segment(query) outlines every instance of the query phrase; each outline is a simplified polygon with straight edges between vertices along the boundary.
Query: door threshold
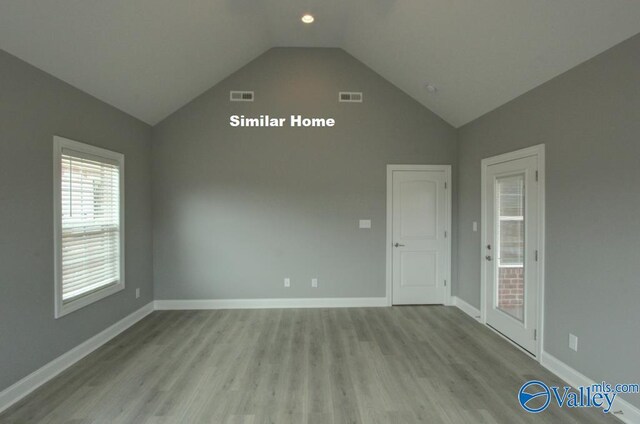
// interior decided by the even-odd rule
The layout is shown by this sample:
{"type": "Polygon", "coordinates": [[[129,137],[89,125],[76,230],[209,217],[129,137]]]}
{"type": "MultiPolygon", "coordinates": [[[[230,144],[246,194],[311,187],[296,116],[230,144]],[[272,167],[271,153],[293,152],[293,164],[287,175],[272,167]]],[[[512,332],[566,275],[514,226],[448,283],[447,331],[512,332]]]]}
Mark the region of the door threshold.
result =
{"type": "Polygon", "coordinates": [[[498,330],[486,322],[484,325],[502,338],[508,342],[519,350],[538,362],[540,362],[538,358],[534,353],[530,352],[526,349],[521,346],[508,337],[498,330]]]}

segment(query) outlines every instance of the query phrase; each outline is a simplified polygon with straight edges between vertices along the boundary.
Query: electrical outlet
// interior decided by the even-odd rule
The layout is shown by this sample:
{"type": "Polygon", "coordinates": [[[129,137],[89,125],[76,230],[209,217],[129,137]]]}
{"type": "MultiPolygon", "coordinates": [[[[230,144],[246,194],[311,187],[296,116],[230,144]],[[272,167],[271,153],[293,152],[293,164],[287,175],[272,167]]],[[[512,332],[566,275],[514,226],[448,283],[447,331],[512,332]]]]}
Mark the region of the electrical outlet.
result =
{"type": "Polygon", "coordinates": [[[135,292],[136,298],[136,299],[140,298],[140,289],[138,288],[136,288],[136,294],[135,292]]]}
{"type": "Polygon", "coordinates": [[[313,288],[317,288],[318,286],[318,280],[317,278],[313,278],[311,281],[311,284],[313,288]]]}
{"type": "Polygon", "coordinates": [[[474,221],[472,226],[473,228],[473,232],[477,232],[478,230],[478,225],[476,221],[474,221]]]}
{"type": "Polygon", "coordinates": [[[291,283],[290,278],[285,278],[284,281],[284,286],[285,288],[289,288],[291,285],[291,283]]]}
{"type": "Polygon", "coordinates": [[[569,348],[577,352],[578,350],[578,337],[572,334],[569,334],[569,348]]]}

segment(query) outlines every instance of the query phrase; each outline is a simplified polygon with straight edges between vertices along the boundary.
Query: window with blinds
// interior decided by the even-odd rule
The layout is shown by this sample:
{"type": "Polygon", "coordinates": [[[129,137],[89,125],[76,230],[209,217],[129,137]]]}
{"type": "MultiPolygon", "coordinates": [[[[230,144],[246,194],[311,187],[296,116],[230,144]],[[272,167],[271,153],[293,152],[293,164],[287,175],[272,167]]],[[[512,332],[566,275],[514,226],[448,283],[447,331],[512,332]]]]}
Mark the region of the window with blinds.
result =
{"type": "Polygon", "coordinates": [[[57,266],[57,290],[56,309],[59,316],[77,309],[124,288],[123,273],[123,256],[122,189],[124,158],[120,154],[58,137],[56,137],[56,186],[57,232],[56,236],[57,266]]]}

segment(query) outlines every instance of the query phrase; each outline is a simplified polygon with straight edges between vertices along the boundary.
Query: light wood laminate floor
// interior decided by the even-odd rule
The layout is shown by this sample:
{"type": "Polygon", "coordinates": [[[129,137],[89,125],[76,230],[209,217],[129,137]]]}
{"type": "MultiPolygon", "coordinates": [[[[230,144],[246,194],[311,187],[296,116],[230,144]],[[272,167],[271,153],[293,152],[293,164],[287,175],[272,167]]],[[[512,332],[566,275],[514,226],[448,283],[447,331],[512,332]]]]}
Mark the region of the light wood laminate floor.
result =
{"type": "Polygon", "coordinates": [[[541,414],[533,415],[522,410],[517,401],[517,391],[525,381],[535,378],[554,385],[561,383],[542,367],[488,329],[453,307],[424,306],[386,308],[184,311],[155,312],[17,404],[0,416],[0,423],[171,423],[437,423],[619,423],[616,419],[597,410],[562,409],[552,406],[541,414]]]}

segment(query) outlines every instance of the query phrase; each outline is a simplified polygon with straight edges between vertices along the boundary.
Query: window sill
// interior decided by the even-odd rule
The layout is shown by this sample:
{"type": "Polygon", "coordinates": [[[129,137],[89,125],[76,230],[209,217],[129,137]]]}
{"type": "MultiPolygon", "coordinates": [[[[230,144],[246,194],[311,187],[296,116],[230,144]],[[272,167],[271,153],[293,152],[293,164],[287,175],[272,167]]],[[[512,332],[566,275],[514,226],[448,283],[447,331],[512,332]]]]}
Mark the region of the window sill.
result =
{"type": "Polygon", "coordinates": [[[65,303],[62,302],[61,296],[57,296],[55,315],[56,320],[70,313],[89,305],[118,292],[125,288],[124,280],[120,282],[95,291],[87,295],[78,298],[69,302],[65,303]]]}

